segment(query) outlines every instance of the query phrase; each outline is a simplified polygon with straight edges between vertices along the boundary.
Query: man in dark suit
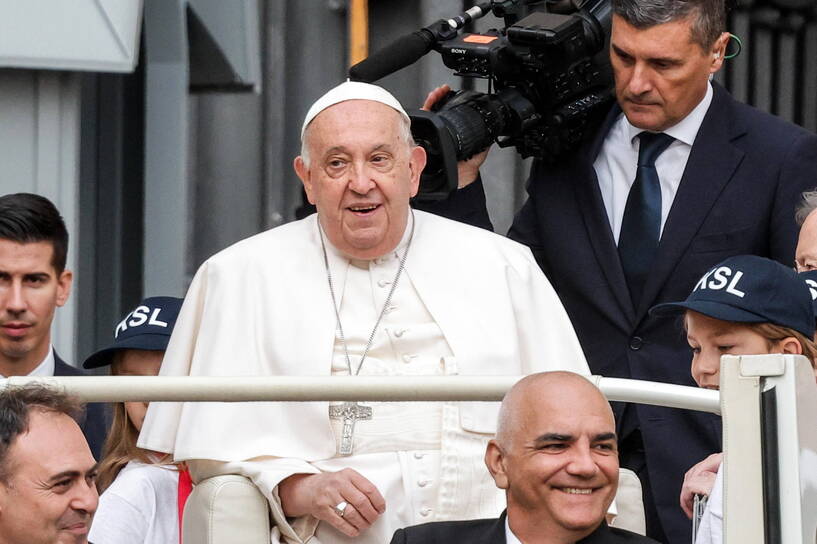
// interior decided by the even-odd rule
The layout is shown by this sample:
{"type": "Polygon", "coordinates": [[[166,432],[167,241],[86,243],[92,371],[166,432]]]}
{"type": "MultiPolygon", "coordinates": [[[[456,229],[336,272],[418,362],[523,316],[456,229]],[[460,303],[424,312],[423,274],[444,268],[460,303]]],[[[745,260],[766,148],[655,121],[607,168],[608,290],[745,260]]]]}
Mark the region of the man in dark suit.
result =
{"type": "MultiPolygon", "coordinates": [[[[528,187],[529,198],[515,218],[509,237],[530,246],[561,299],[573,323],[592,371],[600,375],[693,385],[689,372],[690,353],[679,324],[647,315],[654,304],[685,298],[704,271],[731,255],[753,254],[792,264],[797,233],[793,216],[797,196],[817,180],[817,135],[736,101],[720,86],[710,82],[710,75],[721,68],[730,34],[725,33],[725,8],[722,0],[614,0],[610,56],[615,78],[617,102],[596,134],[591,134],[577,152],[552,166],[534,162],[528,187]]],[[[660,541],[680,544],[690,541],[690,526],[677,502],[684,472],[712,452],[720,451],[720,423],[708,415],[645,405],[615,406],[619,429],[622,466],[635,470],[643,481],[648,534],[660,541]]],[[[451,197],[467,208],[473,204],[475,192],[484,199],[479,182],[465,186],[477,177],[478,161],[461,164],[460,190],[451,197]]]]}
{"type": "MultiPolygon", "coordinates": [[[[70,376],[84,374],[65,363],[55,352],[51,343],[51,325],[56,308],[64,305],[69,298],[72,282],[72,272],[66,269],[68,234],[59,212],[49,200],[35,194],[20,193],[0,196],[0,373],[3,377],[18,376],[70,376]]],[[[103,404],[88,404],[82,428],[93,454],[99,460],[106,433],[106,421],[103,404]]]]}
{"type": "Polygon", "coordinates": [[[614,417],[610,407],[601,392],[584,377],[566,372],[550,372],[530,375],[518,382],[503,399],[495,438],[489,442],[484,460],[497,486],[505,490],[507,509],[499,519],[431,523],[397,530],[391,544],[425,544],[463,542],[471,544],[570,544],[655,543],[651,539],[631,532],[606,526],[605,516],[617,490],[619,471],[614,417]]]}

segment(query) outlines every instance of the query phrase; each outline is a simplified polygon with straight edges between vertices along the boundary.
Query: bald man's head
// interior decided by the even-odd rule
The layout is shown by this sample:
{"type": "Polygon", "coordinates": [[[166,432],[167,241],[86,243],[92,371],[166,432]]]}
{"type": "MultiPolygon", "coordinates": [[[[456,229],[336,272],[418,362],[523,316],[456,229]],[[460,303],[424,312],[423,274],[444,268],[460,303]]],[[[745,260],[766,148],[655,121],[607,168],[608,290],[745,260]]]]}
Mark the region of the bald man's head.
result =
{"type": "Polygon", "coordinates": [[[560,534],[569,539],[582,539],[600,525],[615,494],[618,482],[618,458],[614,418],[608,402],[599,390],[583,376],[566,372],[551,372],[531,375],[519,381],[504,398],[500,412],[496,439],[490,442],[486,454],[486,463],[498,487],[506,490],[509,522],[514,533],[524,541],[538,534],[560,534]]]}
{"type": "Polygon", "coordinates": [[[543,410],[548,410],[553,404],[573,403],[577,399],[590,403],[602,413],[607,414],[613,427],[615,426],[613,413],[607,400],[598,388],[585,377],[571,372],[557,371],[539,373],[526,376],[515,384],[508,392],[503,399],[499,414],[496,439],[501,444],[506,444],[512,439],[520,425],[531,415],[543,410]]]}

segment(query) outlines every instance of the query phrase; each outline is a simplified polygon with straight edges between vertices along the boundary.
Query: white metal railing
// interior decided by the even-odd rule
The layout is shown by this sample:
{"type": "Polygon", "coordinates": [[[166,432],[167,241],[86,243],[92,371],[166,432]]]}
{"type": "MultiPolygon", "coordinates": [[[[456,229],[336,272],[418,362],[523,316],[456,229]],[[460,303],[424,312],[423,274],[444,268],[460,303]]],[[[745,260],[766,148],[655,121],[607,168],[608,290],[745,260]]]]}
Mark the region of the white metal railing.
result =
{"type": "MultiPolygon", "coordinates": [[[[48,384],[89,402],[144,401],[200,401],[223,402],[284,401],[498,401],[521,376],[402,376],[398,377],[348,376],[172,377],[99,376],[66,377],[13,377],[0,380],[0,388],[35,383],[48,384]]],[[[609,400],[642,403],[709,412],[720,414],[719,392],[697,388],[654,382],[593,376],[591,380],[602,390],[609,400]]]]}

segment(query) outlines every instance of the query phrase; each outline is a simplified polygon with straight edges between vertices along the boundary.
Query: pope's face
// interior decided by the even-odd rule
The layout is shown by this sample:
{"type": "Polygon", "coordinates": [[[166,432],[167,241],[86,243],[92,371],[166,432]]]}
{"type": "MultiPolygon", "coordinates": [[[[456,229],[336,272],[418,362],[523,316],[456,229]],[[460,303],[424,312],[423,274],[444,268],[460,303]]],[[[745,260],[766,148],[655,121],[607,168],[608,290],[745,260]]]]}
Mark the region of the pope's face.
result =
{"type": "Polygon", "coordinates": [[[30,415],[28,432],[18,436],[9,449],[5,463],[8,473],[5,482],[0,482],[0,541],[9,544],[83,544],[87,542],[87,535],[98,501],[95,484],[96,464],[79,426],[67,415],[33,410],[30,415]]]}
{"type": "Polygon", "coordinates": [[[303,183],[309,202],[316,205],[322,226],[330,242],[347,256],[362,259],[372,259],[390,252],[398,245],[406,228],[410,199],[418,190],[420,173],[425,165],[425,151],[420,147],[410,147],[401,136],[399,114],[393,109],[381,103],[365,100],[349,100],[327,108],[310,123],[306,133],[310,164],[306,164],[301,156],[296,158],[294,167],[303,183]]]}
{"type": "Polygon", "coordinates": [[[641,29],[634,27],[618,16],[613,15],[610,56],[615,78],[617,100],[630,123],[639,128],[652,131],[662,131],[678,123],[690,113],[705,96],[710,75],[720,70],[728,37],[726,33],[710,48],[703,48],[692,40],[691,30],[692,18],[674,21],[641,29]]]}

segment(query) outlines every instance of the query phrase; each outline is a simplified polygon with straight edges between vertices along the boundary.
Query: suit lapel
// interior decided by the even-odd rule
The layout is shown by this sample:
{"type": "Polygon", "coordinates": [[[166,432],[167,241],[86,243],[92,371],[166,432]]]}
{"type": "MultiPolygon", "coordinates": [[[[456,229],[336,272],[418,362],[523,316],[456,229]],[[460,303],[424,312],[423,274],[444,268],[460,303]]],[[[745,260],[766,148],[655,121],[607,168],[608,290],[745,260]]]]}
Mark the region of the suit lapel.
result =
{"type": "Polygon", "coordinates": [[[503,511],[499,518],[495,520],[484,534],[484,539],[478,542],[480,544],[507,544],[506,538],[505,527],[506,511],[503,511]]]}
{"type": "Polygon", "coordinates": [[[610,286],[612,292],[622,311],[609,314],[619,322],[623,314],[627,322],[621,323],[622,328],[629,329],[635,317],[635,312],[627,285],[614,237],[610,226],[593,164],[600,151],[606,136],[622,111],[616,104],[609,113],[591,146],[586,147],[587,153],[578,158],[579,172],[573,185],[576,190],[576,200],[581,209],[588,237],[598,262],[598,268],[602,270],[610,286]]]}
{"type": "Polygon", "coordinates": [[[693,146],[681,181],[662,234],[652,274],[648,277],[637,313],[639,321],[654,303],[656,297],[703,223],[721,192],[733,176],[744,155],[741,150],[731,145],[732,140],[745,132],[741,127],[735,127],[732,99],[724,89],[715,84],[713,100],[701,126],[693,146]]]}

